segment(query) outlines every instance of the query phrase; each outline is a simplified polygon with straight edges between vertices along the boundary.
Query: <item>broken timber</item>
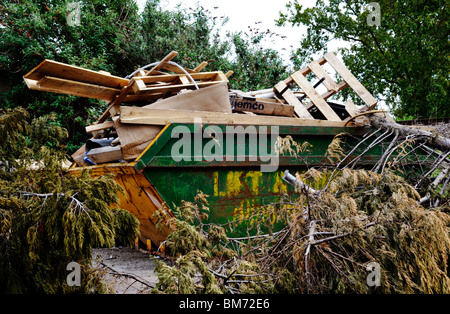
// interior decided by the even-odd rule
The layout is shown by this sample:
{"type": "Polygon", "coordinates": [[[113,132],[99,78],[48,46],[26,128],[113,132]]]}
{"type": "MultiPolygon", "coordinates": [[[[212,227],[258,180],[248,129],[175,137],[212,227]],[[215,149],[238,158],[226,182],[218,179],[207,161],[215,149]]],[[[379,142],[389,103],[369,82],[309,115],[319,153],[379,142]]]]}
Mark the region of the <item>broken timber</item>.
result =
{"type": "MultiPolygon", "coordinates": [[[[263,173],[248,169],[261,166],[267,150],[273,149],[272,135],[292,136],[297,140],[308,140],[314,149],[305,152],[304,159],[309,165],[320,165],[327,162],[326,145],[338,134],[345,132],[357,137],[366,134],[366,128],[358,128],[357,120],[362,111],[372,109],[377,102],[334,55],[328,54],[294,73],[271,88],[247,93],[228,89],[228,79],[232,72],[202,71],[208,63],[204,61],[191,69],[178,67],[172,60],[178,52],[172,51],[162,59],[137,70],[125,78],[118,77],[102,71],[93,71],[74,66],[46,60],[24,76],[25,83],[32,89],[106,100],[107,108],[94,124],[87,126],[85,131],[93,136],[72,156],[75,161],[69,172],[76,175],[87,167],[92,170],[92,175],[115,173],[115,180],[125,189],[117,206],[128,210],[139,218],[142,243],[148,243],[151,239],[152,246],[159,247],[167,237],[168,230],[158,230],[153,215],[158,208],[173,214],[165,204],[178,204],[180,195],[190,198],[192,192],[205,189],[208,194],[213,196],[211,220],[225,223],[238,211],[251,212],[257,205],[265,202],[284,190],[279,171],[263,173]],[[212,125],[226,132],[228,127],[243,136],[240,141],[203,134],[202,141],[206,142],[212,139],[218,152],[225,149],[236,149],[236,157],[231,160],[203,160],[200,156],[188,154],[186,159],[175,161],[171,155],[175,139],[172,135],[175,128],[181,124],[182,129],[192,131],[199,119],[204,124],[212,125]],[[352,88],[365,104],[363,109],[349,101],[344,105],[331,102],[330,98],[346,87],[352,88]],[[252,146],[244,141],[254,136],[245,136],[246,130],[254,130],[263,142],[252,146]],[[309,82],[309,73],[314,74],[326,90],[319,93],[318,85],[309,82]],[[323,67],[327,62],[342,81],[334,81],[333,76],[323,67]],[[236,200],[247,199],[251,193],[254,203],[235,203],[236,200]],[[106,142],[106,146],[98,147],[87,145],[95,141],[106,142]]],[[[298,159],[291,156],[280,156],[280,165],[296,167],[300,165],[298,159]]],[[[369,164],[377,159],[372,155],[360,161],[369,164]]]]}

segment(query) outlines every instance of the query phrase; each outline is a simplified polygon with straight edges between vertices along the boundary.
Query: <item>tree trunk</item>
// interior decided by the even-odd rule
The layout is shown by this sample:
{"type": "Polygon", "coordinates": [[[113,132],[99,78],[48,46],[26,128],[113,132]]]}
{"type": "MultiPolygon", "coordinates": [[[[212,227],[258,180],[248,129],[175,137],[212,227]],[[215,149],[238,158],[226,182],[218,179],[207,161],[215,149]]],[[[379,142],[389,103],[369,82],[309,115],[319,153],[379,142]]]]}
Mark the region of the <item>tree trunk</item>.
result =
{"type": "Polygon", "coordinates": [[[393,129],[398,131],[400,135],[406,136],[411,135],[421,138],[431,147],[437,149],[446,151],[450,150],[450,139],[439,135],[439,134],[428,131],[421,129],[398,124],[390,117],[386,117],[382,114],[373,114],[369,116],[372,125],[376,128],[389,129],[393,129]]]}

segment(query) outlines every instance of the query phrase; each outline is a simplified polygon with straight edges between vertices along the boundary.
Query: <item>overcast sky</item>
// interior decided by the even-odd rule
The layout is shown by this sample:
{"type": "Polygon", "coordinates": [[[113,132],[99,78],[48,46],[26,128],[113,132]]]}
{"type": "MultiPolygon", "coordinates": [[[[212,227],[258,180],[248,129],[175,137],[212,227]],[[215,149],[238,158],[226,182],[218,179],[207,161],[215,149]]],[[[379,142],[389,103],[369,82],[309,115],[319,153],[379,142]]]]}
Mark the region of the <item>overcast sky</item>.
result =
{"type": "MultiPolygon", "coordinates": [[[[307,28],[293,27],[287,25],[283,27],[277,27],[275,21],[279,16],[280,11],[287,12],[286,5],[290,0],[161,0],[161,5],[163,8],[172,9],[176,8],[178,4],[185,8],[194,8],[198,4],[207,9],[212,17],[216,16],[219,18],[225,16],[229,17],[229,22],[225,26],[224,31],[238,31],[249,32],[250,29],[262,31],[267,31],[267,29],[274,33],[263,45],[277,50],[285,59],[289,58],[291,50],[298,47],[301,38],[307,28]]],[[[306,0],[301,2],[304,7],[311,7],[315,5],[315,0],[306,0]]],[[[137,0],[141,10],[144,6],[146,0],[137,0]]]]}

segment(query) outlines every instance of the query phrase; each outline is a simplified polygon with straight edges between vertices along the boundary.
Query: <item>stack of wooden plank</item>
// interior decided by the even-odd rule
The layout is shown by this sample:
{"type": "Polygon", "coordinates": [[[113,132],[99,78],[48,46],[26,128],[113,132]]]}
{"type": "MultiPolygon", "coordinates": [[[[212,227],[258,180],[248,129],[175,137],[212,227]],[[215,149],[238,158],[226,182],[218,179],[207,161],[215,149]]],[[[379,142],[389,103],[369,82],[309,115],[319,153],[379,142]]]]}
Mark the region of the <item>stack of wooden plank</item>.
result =
{"type": "Polygon", "coordinates": [[[293,74],[270,89],[248,92],[228,89],[228,78],[233,72],[201,72],[208,63],[203,62],[193,69],[183,68],[171,61],[178,53],[173,51],[159,62],[154,64],[150,69],[142,68],[133,73],[130,78],[122,78],[103,71],[94,71],[49,60],[44,61],[23,77],[30,89],[59,93],[104,100],[108,102],[107,108],[95,123],[86,127],[86,132],[92,134],[91,142],[81,147],[73,156],[78,165],[85,165],[119,161],[131,161],[137,158],[158,134],[164,126],[170,123],[193,123],[195,118],[201,118],[204,123],[216,124],[267,125],[305,125],[344,126],[362,111],[372,110],[377,101],[333,54],[329,53],[293,74]],[[328,99],[346,87],[351,87],[367,106],[358,109],[350,100],[343,106],[334,104],[328,99]],[[308,73],[312,73],[327,90],[320,94],[307,78],[308,73]],[[342,79],[337,84],[323,67],[327,62],[342,79]]]}

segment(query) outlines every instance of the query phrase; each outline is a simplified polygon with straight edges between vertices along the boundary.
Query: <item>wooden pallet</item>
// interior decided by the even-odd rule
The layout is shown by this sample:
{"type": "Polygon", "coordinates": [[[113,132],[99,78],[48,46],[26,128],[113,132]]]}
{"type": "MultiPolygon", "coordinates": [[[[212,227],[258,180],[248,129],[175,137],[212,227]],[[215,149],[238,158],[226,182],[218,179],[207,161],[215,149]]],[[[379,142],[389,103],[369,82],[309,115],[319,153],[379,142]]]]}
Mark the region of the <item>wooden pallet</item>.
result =
{"type": "MultiPolygon", "coordinates": [[[[341,119],[331,107],[327,104],[327,99],[347,87],[352,88],[361,99],[366,103],[365,110],[372,110],[378,102],[333,53],[328,53],[318,60],[310,63],[304,68],[292,74],[291,76],[275,85],[274,90],[278,96],[294,107],[296,115],[300,118],[314,119],[309,111],[313,106],[317,108],[328,121],[341,121],[341,119]],[[323,80],[323,84],[327,90],[324,94],[320,94],[306,78],[308,73],[313,73],[318,79],[323,80]],[[290,85],[295,83],[299,87],[311,102],[306,106],[301,102],[291,89],[290,85]],[[330,75],[329,75],[322,66],[327,62],[342,78],[342,82],[336,83],[330,75]]],[[[351,102],[347,102],[346,109],[352,118],[360,110],[351,102]]]]}

